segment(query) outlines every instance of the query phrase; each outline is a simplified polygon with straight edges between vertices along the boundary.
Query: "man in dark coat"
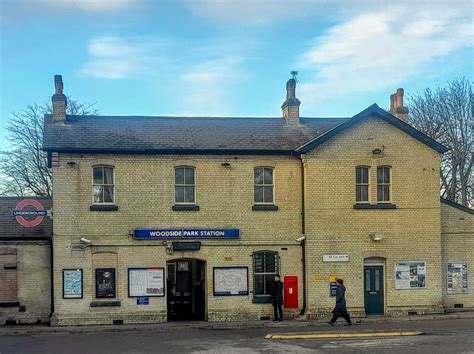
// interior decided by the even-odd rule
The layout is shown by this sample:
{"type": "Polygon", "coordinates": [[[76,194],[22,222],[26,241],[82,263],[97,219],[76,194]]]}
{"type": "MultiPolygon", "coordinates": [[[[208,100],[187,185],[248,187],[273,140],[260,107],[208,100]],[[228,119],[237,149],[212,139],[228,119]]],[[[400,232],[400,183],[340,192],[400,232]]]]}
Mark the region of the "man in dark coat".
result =
{"type": "Polygon", "coordinates": [[[276,274],[275,279],[275,280],[272,285],[272,293],[271,291],[272,304],[274,308],[274,317],[275,315],[274,321],[282,321],[283,319],[283,312],[282,308],[283,302],[283,284],[280,280],[280,276],[276,274]]]}
{"type": "Polygon", "coordinates": [[[336,299],[336,303],[335,307],[332,312],[333,316],[331,320],[327,323],[334,326],[338,318],[338,317],[342,317],[346,320],[347,324],[345,325],[352,325],[349,313],[347,312],[345,294],[346,289],[343,284],[343,280],[338,278],[337,280],[336,278],[337,286],[336,299]]]}

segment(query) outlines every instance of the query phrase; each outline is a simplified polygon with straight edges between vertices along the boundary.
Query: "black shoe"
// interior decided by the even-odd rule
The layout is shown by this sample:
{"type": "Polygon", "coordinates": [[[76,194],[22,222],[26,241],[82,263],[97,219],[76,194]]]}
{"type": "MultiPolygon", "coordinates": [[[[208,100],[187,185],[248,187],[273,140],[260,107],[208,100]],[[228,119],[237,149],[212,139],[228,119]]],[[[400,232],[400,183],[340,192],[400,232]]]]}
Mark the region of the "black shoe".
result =
{"type": "Polygon", "coordinates": [[[336,324],[330,321],[327,322],[327,323],[332,326],[333,326],[335,325],[336,324]]]}
{"type": "Polygon", "coordinates": [[[345,326],[349,326],[353,325],[353,323],[346,323],[345,326]]]}

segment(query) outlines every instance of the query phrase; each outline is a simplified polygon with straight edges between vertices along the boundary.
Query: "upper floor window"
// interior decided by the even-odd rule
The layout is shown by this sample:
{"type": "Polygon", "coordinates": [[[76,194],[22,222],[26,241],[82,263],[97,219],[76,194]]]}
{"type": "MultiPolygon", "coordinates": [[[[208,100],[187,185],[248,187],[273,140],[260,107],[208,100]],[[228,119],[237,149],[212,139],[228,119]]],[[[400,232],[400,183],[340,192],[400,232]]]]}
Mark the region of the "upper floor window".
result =
{"type": "Polygon", "coordinates": [[[187,166],[181,166],[175,168],[175,204],[195,204],[195,168],[187,166]]]}
{"type": "Polygon", "coordinates": [[[390,202],[391,198],[390,192],[391,186],[391,168],[387,166],[379,166],[377,169],[377,201],[382,203],[385,202],[390,202]]]}
{"type": "Polygon", "coordinates": [[[273,173],[273,169],[268,167],[259,167],[254,169],[254,204],[274,204],[274,194],[273,173]]]}
{"type": "Polygon", "coordinates": [[[114,204],[114,171],[113,167],[107,166],[98,166],[93,168],[93,204],[114,204]]]}
{"type": "Polygon", "coordinates": [[[357,166],[356,169],[356,203],[362,203],[369,202],[369,167],[365,166],[357,166]]]}
{"type": "Polygon", "coordinates": [[[267,297],[271,295],[271,291],[274,278],[278,273],[278,252],[268,251],[261,251],[253,253],[254,285],[254,296],[260,296],[267,297]]]}

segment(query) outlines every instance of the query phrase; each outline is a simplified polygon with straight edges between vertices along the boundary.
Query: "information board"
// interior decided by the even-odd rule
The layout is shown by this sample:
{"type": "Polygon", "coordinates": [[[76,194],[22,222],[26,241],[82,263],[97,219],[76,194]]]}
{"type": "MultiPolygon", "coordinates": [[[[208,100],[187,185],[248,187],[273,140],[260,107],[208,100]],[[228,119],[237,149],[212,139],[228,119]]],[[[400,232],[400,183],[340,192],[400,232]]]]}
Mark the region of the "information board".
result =
{"type": "Polygon", "coordinates": [[[157,268],[128,268],[129,290],[129,297],[154,297],[165,296],[164,283],[164,268],[161,267],[157,268]]]}
{"type": "Polygon", "coordinates": [[[213,267],[214,289],[214,296],[243,296],[249,294],[248,287],[248,267],[213,267]]]}
{"type": "Polygon", "coordinates": [[[63,299],[83,298],[83,282],[82,269],[63,269],[63,299]]]}
{"type": "Polygon", "coordinates": [[[464,294],[469,292],[468,287],[468,271],[467,264],[463,263],[447,263],[447,294],[464,294]]]}
{"type": "Polygon", "coordinates": [[[395,289],[412,289],[425,288],[426,284],[426,262],[422,261],[409,261],[405,262],[397,262],[395,265],[395,289]]]}

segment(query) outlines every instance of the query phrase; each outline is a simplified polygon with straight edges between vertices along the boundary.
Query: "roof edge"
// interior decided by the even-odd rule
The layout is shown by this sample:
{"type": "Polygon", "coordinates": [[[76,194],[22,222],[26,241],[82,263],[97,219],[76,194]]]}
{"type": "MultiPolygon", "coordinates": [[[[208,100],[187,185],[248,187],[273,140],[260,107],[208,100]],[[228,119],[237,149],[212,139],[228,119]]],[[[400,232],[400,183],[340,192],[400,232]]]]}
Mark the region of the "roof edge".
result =
{"type": "Polygon", "coordinates": [[[460,204],[446,199],[441,197],[440,199],[441,203],[445,204],[460,210],[466,212],[470,214],[474,214],[474,209],[472,209],[463,205],[460,204]]]}
{"type": "Polygon", "coordinates": [[[318,146],[362,120],[371,117],[377,117],[382,119],[393,126],[403,131],[415,139],[436,151],[442,154],[449,150],[448,148],[406,123],[397,118],[374,103],[359,113],[353,116],[352,118],[304,144],[295,150],[302,153],[306,153],[312,150],[318,146]]]}
{"type": "Polygon", "coordinates": [[[66,153],[88,153],[93,154],[97,153],[104,154],[135,154],[146,155],[151,154],[172,155],[176,154],[191,155],[297,155],[294,150],[269,150],[247,149],[175,149],[177,148],[169,149],[120,149],[98,148],[94,149],[88,148],[64,148],[44,147],[43,145],[42,149],[47,152],[66,153]]]}

